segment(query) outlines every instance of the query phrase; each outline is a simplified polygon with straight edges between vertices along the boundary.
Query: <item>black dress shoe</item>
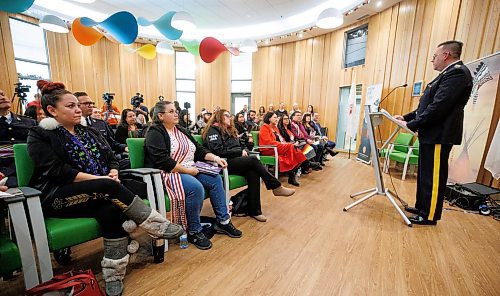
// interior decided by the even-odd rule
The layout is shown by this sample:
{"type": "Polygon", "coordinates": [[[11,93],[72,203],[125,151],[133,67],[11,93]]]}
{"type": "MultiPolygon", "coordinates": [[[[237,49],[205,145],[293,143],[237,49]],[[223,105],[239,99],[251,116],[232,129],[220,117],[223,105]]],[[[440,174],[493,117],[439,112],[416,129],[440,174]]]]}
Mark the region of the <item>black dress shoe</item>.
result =
{"type": "Polygon", "coordinates": [[[300,185],[299,181],[298,183],[297,181],[295,177],[296,176],[289,176],[288,181],[288,183],[294,186],[299,187],[300,185]]]}
{"type": "Polygon", "coordinates": [[[408,206],[403,209],[408,212],[413,214],[417,215],[421,212],[416,208],[414,207],[410,207],[408,206]]]}
{"type": "Polygon", "coordinates": [[[409,219],[412,224],[425,225],[436,225],[437,223],[437,221],[428,220],[418,215],[416,215],[409,218],[409,219]]]}

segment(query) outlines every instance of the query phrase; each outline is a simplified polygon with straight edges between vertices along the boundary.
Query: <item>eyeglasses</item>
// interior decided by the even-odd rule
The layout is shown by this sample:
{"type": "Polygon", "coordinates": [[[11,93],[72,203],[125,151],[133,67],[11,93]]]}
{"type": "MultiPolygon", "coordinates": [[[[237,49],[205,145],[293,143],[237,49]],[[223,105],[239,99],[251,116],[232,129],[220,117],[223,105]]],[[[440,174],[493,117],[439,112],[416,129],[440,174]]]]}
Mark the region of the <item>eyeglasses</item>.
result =
{"type": "Polygon", "coordinates": [[[87,105],[85,106],[95,105],[95,102],[89,101],[90,102],[85,102],[79,104],[81,105],[87,105]]]}
{"type": "Polygon", "coordinates": [[[225,117],[230,118],[231,116],[232,115],[225,113],[227,114],[224,114],[225,117]]]}
{"type": "Polygon", "coordinates": [[[451,53],[447,52],[442,52],[444,53],[435,54],[432,56],[432,60],[433,60],[437,57],[442,54],[448,54],[448,55],[451,53]]]}

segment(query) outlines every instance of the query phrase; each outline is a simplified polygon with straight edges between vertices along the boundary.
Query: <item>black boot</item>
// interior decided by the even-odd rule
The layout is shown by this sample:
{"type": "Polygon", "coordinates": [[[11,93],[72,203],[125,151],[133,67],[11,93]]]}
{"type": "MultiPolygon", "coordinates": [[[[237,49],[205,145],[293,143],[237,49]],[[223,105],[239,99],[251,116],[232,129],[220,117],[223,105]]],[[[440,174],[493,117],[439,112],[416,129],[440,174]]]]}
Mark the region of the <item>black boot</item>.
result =
{"type": "Polygon", "coordinates": [[[300,185],[296,178],[296,169],[289,171],[288,183],[295,186],[299,187],[300,185]]]}

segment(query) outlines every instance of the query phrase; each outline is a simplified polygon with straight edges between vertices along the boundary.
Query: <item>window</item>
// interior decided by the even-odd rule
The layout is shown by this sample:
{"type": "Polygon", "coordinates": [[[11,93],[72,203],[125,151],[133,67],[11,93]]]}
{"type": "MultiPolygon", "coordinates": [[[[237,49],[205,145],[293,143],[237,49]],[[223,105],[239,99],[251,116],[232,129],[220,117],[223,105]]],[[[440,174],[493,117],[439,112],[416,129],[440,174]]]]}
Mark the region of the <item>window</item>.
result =
{"type": "Polygon", "coordinates": [[[34,96],[37,92],[36,81],[42,79],[50,80],[50,69],[45,36],[43,29],[36,25],[23,21],[11,17],[9,20],[11,31],[16,67],[19,81],[22,85],[26,85],[30,86],[30,90],[26,94],[26,102],[34,101],[34,96]]]}
{"type": "MultiPolygon", "coordinates": [[[[340,88],[339,110],[338,114],[337,131],[336,136],[337,148],[343,150],[349,150],[354,151],[356,148],[356,142],[357,136],[351,139],[351,143],[349,143],[349,139],[346,138],[346,134],[348,122],[348,116],[347,112],[349,103],[350,86],[340,88]]],[[[356,93],[355,100],[356,98],[355,122],[359,122],[360,107],[362,94],[362,84],[356,84],[356,93]]],[[[356,126],[356,132],[357,130],[357,124],[356,126]]]]}
{"type": "Polygon", "coordinates": [[[233,114],[242,110],[243,105],[247,105],[250,111],[251,102],[250,97],[251,93],[252,81],[252,53],[242,53],[238,56],[231,56],[231,91],[232,95],[231,106],[231,111],[233,114]]]}
{"type": "Polygon", "coordinates": [[[345,35],[345,42],[344,65],[345,68],[352,67],[365,64],[366,46],[368,31],[368,24],[362,26],[346,32],[345,35]]]}
{"type": "Polygon", "coordinates": [[[176,52],[176,99],[179,103],[180,108],[185,110],[185,103],[189,103],[191,108],[188,108],[191,120],[195,120],[196,113],[195,100],[196,96],[195,81],[195,61],[194,57],[191,53],[187,52],[176,52]]]}

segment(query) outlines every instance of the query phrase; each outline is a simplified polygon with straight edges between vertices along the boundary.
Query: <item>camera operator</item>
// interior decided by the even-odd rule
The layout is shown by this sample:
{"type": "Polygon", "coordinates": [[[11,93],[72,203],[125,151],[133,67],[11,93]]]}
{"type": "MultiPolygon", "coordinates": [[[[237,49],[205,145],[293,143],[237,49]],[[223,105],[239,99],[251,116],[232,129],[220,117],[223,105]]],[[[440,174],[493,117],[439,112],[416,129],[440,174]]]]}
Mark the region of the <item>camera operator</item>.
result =
{"type": "Polygon", "coordinates": [[[6,185],[8,187],[17,187],[17,182],[13,151],[13,145],[17,143],[26,143],[29,128],[35,126],[36,122],[32,119],[23,116],[17,115],[10,111],[12,104],[9,98],[7,98],[3,90],[0,90],[0,172],[8,178],[6,185]]]}
{"type": "Polygon", "coordinates": [[[135,96],[131,98],[131,104],[133,107],[133,109],[136,114],[136,116],[140,116],[138,115],[141,114],[145,117],[146,123],[149,122],[149,112],[148,108],[142,103],[144,102],[143,95],[137,92],[135,96]]]}
{"type": "Polygon", "coordinates": [[[118,119],[120,114],[120,110],[114,105],[113,106],[112,102],[114,98],[114,94],[112,93],[104,93],[103,96],[104,104],[101,109],[101,112],[103,116],[104,120],[106,120],[111,127],[116,127],[118,123],[118,119]]]}
{"type": "Polygon", "coordinates": [[[78,100],[82,111],[82,117],[85,118],[87,125],[99,131],[106,140],[110,145],[115,154],[119,155],[125,152],[128,152],[128,149],[126,145],[118,143],[115,139],[113,130],[111,128],[108,123],[103,120],[95,118],[91,116],[93,112],[95,103],[93,101],[86,92],[75,92],[74,95],[78,100]]]}

